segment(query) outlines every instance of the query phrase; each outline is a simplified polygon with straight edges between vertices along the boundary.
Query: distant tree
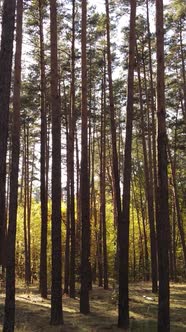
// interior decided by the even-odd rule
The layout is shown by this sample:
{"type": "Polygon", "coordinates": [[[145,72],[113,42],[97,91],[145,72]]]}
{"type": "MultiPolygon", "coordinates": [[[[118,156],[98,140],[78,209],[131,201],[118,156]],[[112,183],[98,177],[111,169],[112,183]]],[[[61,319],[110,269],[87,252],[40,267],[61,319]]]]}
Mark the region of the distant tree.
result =
{"type": "Polygon", "coordinates": [[[109,1],[107,0],[105,1],[106,13],[106,25],[107,47],[107,58],[108,74],[109,94],[110,120],[111,126],[112,148],[112,160],[113,174],[114,194],[115,202],[114,202],[116,209],[116,221],[118,228],[121,220],[121,207],[120,186],[119,169],[118,158],[117,145],[116,128],[115,113],[114,100],[113,89],[112,68],[111,43],[110,40],[110,12],[109,1]]]}
{"type": "Polygon", "coordinates": [[[108,265],[107,244],[107,237],[106,216],[106,195],[105,191],[106,187],[106,78],[105,57],[105,50],[104,52],[104,68],[102,84],[102,99],[101,120],[101,134],[100,141],[101,139],[100,146],[101,144],[100,155],[100,222],[102,230],[103,244],[103,273],[104,285],[104,289],[108,289],[108,265]]]}

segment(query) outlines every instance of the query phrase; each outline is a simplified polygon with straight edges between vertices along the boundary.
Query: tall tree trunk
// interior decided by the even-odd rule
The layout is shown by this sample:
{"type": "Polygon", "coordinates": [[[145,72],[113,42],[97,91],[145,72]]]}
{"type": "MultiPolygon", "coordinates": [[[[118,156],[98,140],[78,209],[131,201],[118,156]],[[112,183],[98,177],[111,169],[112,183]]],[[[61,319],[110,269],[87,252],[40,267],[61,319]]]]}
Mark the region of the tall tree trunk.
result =
{"type": "Polygon", "coordinates": [[[0,265],[2,265],[3,257],[2,247],[4,235],[5,213],[5,198],[6,176],[6,162],[7,144],[8,132],[9,110],[10,89],[11,83],[12,60],[13,48],[14,30],[15,14],[16,0],[4,0],[3,6],[2,29],[1,41],[0,54],[0,99],[0,265]]]}
{"type": "Polygon", "coordinates": [[[16,39],[15,68],[14,79],[13,111],[13,117],[12,140],[12,159],[11,164],[10,187],[10,193],[9,216],[9,220],[7,242],[6,286],[5,313],[4,319],[3,332],[10,332],[14,331],[15,313],[15,252],[16,230],[17,211],[18,193],[18,182],[19,162],[20,140],[20,99],[21,77],[21,65],[22,43],[22,32],[23,0],[17,0],[17,16],[16,39]]]}
{"type": "Polygon", "coordinates": [[[145,272],[144,279],[145,281],[149,281],[150,279],[150,263],[149,259],[148,244],[148,239],[147,235],[145,219],[146,219],[145,214],[145,203],[143,203],[142,191],[142,187],[141,178],[139,182],[140,198],[140,203],[141,211],[142,221],[143,229],[144,243],[145,261],[145,272]]]}
{"type": "Polygon", "coordinates": [[[66,201],[67,199],[66,218],[66,230],[65,249],[64,268],[64,293],[67,294],[69,293],[69,276],[70,256],[70,176],[69,157],[69,116],[70,118],[69,111],[70,113],[69,108],[67,104],[66,91],[65,85],[64,83],[65,108],[65,112],[66,132],[66,142],[67,150],[66,148],[67,168],[67,180],[66,184],[67,188],[67,196],[66,201]]]}
{"type": "Polygon", "coordinates": [[[163,0],[156,0],[156,24],[157,46],[157,106],[158,128],[158,176],[159,196],[158,194],[159,202],[159,209],[157,229],[158,247],[159,284],[159,296],[158,319],[158,332],[170,332],[169,302],[169,262],[168,258],[169,240],[169,222],[168,199],[168,188],[167,165],[167,152],[166,150],[167,144],[165,113],[165,93],[164,70],[164,37],[163,0]]]}
{"type": "Polygon", "coordinates": [[[183,40],[183,34],[181,24],[181,22],[180,21],[179,28],[180,45],[181,57],[182,69],[183,85],[183,100],[184,98],[183,104],[184,108],[183,106],[184,112],[183,112],[185,124],[186,124],[186,78],[185,67],[185,63],[184,59],[185,59],[184,53],[183,40]]]}
{"type": "Polygon", "coordinates": [[[139,207],[137,199],[136,194],[134,187],[134,184],[132,183],[133,184],[132,187],[134,203],[134,207],[136,211],[137,217],[138,226],[139,232],[139,246],[140,250],[139,257],[139,275],[141,275],[141,261],[142,263],[142,270],[143,276],[145,275],[145,271],[144,256],[143,239],[141,227],[140,220],[139,207]]]}
{"type": "Polygon", "coordinates": [[[70,297],[75,298],[75,210],[74,179],[74,146],[75,118],[75,0],[73,0],[72,5],[72,35],[71,58],[72,56],[71,64],[72,68],[71,79],[71,106],[69,122],[69,154],[70,180],[70,210],[71,232],[71,241],[70,264],[70,297]]]}
{"type": "Polygon", "coordinates": [[[82,35],[81,39],[82,55],[81,71],[82,75],[82,116],[81,133],[82,137],[81,146],[81,179],[80,177],[81,202],[82,238],[81,261],[81,279],[80,302],[80,312],[84,314],[88,314],[90,310],[89,303],[89,289],[90,259],[89,255],[90,251],[90,223],[89,200],[89,181],[88,158],[88,152],[87,131],[88,123],[87,119],[88,115],[87,108],[87,58],[86,54],[87,36],[86,28],[87,26],[87,0],[82,0],[82,35]]]}
{"type": "Polygon", "coordinates": [[[132,242],[133,260],[132,258],[133,264],[132,268],[133,270],[132,272],[133,278],[134,283],[136,280],[136,257],[135,240],[135,224],[134,219],[135,221],[134,216],[134,196],[132,196],[132,217],[131,215],[132,223],[132,242]]]}
{"type": "MultiPolygon", "coordinates": [[[[106,225],[106,199],[105,195],[106,181],[106,69],[104,65],[103,89],[103,100],[102,104],[101,125],[101,152],[100,156],[101,160],[100,173],[100,222],[102,226],[103,238],[103,269],[104,285],[104,289],[108,289],[108,269],[107,250],[107,246],[106,225]]],[[[105,65],[105,51],[104,53],[104,63],[105,65]]]]}
{"type": "Polygon", "coordinates": [[[50,0],[50,20],[51,42],[51,96],[52,118],[52,276],[51,299],[51,325],[58,325],[63,324],[62,297],[62,268],[61,245],[61,121],[60,98],[58,88],[58,67],[57,44],[57,5],[56,0],[50,0]]]}
{"type": "Polygon", "coordinates": [[[174,202],[173,201],[172,214],[172,240],[173,256],[173,272],[174,280],[176,283],[177,279],[177,264],[176,249],[177,245],[176,247],[176,211],[174,202]]]}
{"type": "Polygon", "coordinates": [[[132,0],[131,3],[130,24],[129,43],[129,58],[128,81],[128,88],[127,109],[126,132],[125,146],[124,159],[124,167],[123,202],[123,214],[121,222],[119,226],[119,296],[118,319],[118,327],[128,329],[129,325],[129,299],[128,280],[129,258],[129,225],[130,203],[130,192],[131,170],[131,163],[132,141],[132,134],[133,112],[133,98],[134,90],[133,86],[134,78],[135,54],[135,31],[136,9],[136,0],[132,0]]]}
{"type": "Polygon", "coordinates": [[[115,115],[114,102],[113,92],[112,71],[111,55],[110,44],[110,20],[109,5],[109,1],[107,0],[105,1],[106,11],[106,19],[107,41],[107,55],[108,71],[109,91],[109,95],[110,117],[111,125],[112,147],[112,157],[113,177],[114,187],[115,199],[117,211],[117,226],[119,223],[120,218],[121,220],[121,208],[120,187],[119,171],[118,158],[117,148],[116,131],[115,115]]]}
{"type": "Polygon", "coordinates": [[[65,248],[65,252],[64,269],[65,269],[64,274],[64,293],[67,294],[69,293],[69,275],[70,255],[70,190],[69,181],[69,177],[67,177],[67,203],[66,222],[66,233],[65,248]]]}
{"type": "Polygon", "coordinates": [[[116,131],[115,114],[114,101],[113,90],[112,71],[112,67],[110,38],[110,16],[109,1],[105,0],[106,14],[106,27],[107,49],[107,67],[108,73],[109,95],[109,101],[110,123],[111,127],[112,149],[112,175],[113,191],[114,213],[114,223],[117,228],[117,243],[116,247],[115,266],[115,274],[117,280],[118,278],[118,238],[119,226],[121,219],[121,208],[120,181],[120,177],[118,159],[117,144],[116,131]]]}
{"type": "MultiPolygon", "coordinates": [[[[148,205],[148,214],[150,229],[150,234],[151,256],[151,264],[152,286],[152,292],[156,293],[157,291],[157,268],[156,245],[156,235],[155,231],[154,214],[153,196],[152,183],[152,164],[151,151],[149,151],[149,163],[148,165],[147,151],[145,135],[145,128],[144,115],[143,102],[142,91],[141,76],[140,69],[139,56],[137,53],[138,73],[138,78],[139,88],[140,100],[141,122],[142,140],[143,150],[144,162],[145,184],[145,189],[146,197],[148,205]]],[[[146,78],[145,66],[144,69],[144,77],[146,78]]],[[[150,139],[148,136],[148,142],[150,139]]],[[[147,93],[147,89],[146,87],[146,91],[147,93]]],[[[148,104],[147,107],[148,109],[148,104]]],[[[149,108],[148,111],[149,113],[149,108]]],[[[149,136],[149,132],[148,135],[149,136]]]]}
{"type": "Polygon", "coordinates": [[[26,126],[26,120],[24,123],[24,214],[23,219],[24,237],[24,245],[25,271],[25,282],[28,286],[29,280],[28,282],[29,277],[28,264],[28,234],[27,229],[28,231],[27,224],[27,218],[28,212],[27,207],[28,199],[27,201],[28,189],[27,179],[28,179],[27,173],[28,169],[27,167],[28,163],[27,146],[27,140],[28,142],[26,135],[27,135],[26,126]]]}
{"type": "Polygon", "coordinates": [[[31,235],[31,222],[32,204],[32,197],[33,185],[34,173],[35,163],[34,165],[35,159],[35,144],[34,144],[32,149],[31,172],[29,182],[28,180],[29,187],[27,199],[28,211],[28,253],[29,271],[29,283],[31,283],[32,279],[32,270],[34,271],[33,267],[35,262],[34,261],[32,266],[32,249],[31,244],[32,240],[31,235]]]}
{"type": "Polygon", "coordinates": [[[27,219],[27,236],[28,242],[27,261],[27,265],[26,269],[27,273],[27,280],[28,286],[31,282],[31,229],[30,225],[31,219],[31,201],[30,199],[32,195],[32,179],[30,179],[29,168],[30,155],[29,146],[29,138],[30,134],[29,129],[29,125],[27,125],[26,144],[26,180],[25,184],[26,188],[26,199],[27,219]]]}
{"type": "Polygon", "coordinates": [[[150,102],[152,117],[152,149],[153,173],[153,177],[154,181],[153,182],[153,186],[154,194],[153,194],[155,206],[155,218],[156,224],[157,226],[158,210],[158,197],[157,176],[157,154],[156,133],[156,121],[155,114],[156,110],[155,103],[155,95],[154,90],[155,92],[154,85],[153,73],[152,62],[152,56],[151,35],[150,27],[149,10],[149,0],[146,0],[147,23],[148,39],[148,44],[149,60],[149,64],[150,84],[150,102]]]}
{"type": "Polygon", "coordinates": [[[41,114],[41,157],[40,172],[41,182],[40,186],[41,208],[41,236],[40,259],[40,290],[42,298],[47,298],[47,224],[48,210],[47,203],[48,197],[47,199],[46,168],[46,159],[47,154],[46,152],[47,146],[46,141],[47,143],[47,131],[46,108],[46,86],[45,63],[44,45],[43,26],[43,10],[44,8],[42,0],[38,0],[39,20],[39,27],[40,49],[40,86],[41,96],[40,100],[41,114]]]}
{"type": "MultiPolygon", "coordinates": [[[[81,256],[81,216],[80,199],[81,201],[80,192],[80,166],[79,157],[78,140],[78,136],[77,131],[76,129],[75,136],[75,140],[76,158],[76,206],[77,212],[76,231],[76,253],[80,253],[80,258],[81,256]]],[[[78,263],[77,270],[80,271],[80,263],[78,258],[78,263]]],[[[79,255],[75,257],[79,258],[79,255]]],[[[77,262],[76,263],[77,265],[77,262]]]]}
{"type": "Polygon", "coordinates": [[[172,178],[173,182],[173,186],[174,190],[173,191],[177,217],[178,227],[180,235],[181,242],[183,253],[185,269],[186,272],[186,250],[185,235],[184,230],[182,217],[179,200],[178,195],[177,182],[176,175],[176,171],[174,166],[169,145],[168,143],[168,155],[171,167],[172,178]]]}

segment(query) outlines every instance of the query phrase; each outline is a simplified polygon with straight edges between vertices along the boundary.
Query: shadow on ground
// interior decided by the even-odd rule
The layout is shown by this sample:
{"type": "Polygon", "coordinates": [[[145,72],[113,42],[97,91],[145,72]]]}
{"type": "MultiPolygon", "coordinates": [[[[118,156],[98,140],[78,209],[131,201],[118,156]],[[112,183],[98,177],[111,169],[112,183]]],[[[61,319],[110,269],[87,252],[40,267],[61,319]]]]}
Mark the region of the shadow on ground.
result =
{"type": "MultiPolygon", "coordinates": [[[[113,290],[106,291],[100,288],[96,287],[91,292],[91,313],[85,316],[79,313],[79,298],[71,299],[67,296],[63,296],[64,325],[59,327],[54,327],[50,326],[50,300],[42,300],[37,292],[36,288],[30,289],[25,292],[19,287],[16,297],[16,321],[15,332],[20,332],[24,331],[29,332],[62,332],[75,331],[83,332],[120,331],[117,327],[117,297],[113,297],[113,290]]],[[[157,311],[158,301],[157,296],[151,295],[150,284],[139,283],[137,284],[132,284],[130,288],[130,331],[149,332],[157,331],[157,311]]],[[[186,285],[178,285],[174,284],[171,288],[171,332],[182,332],[186,331],[186,285]]],[[[3,320],[4,300],[4,296],[0,296],[0,329],[2,326],[3,320]]]]}

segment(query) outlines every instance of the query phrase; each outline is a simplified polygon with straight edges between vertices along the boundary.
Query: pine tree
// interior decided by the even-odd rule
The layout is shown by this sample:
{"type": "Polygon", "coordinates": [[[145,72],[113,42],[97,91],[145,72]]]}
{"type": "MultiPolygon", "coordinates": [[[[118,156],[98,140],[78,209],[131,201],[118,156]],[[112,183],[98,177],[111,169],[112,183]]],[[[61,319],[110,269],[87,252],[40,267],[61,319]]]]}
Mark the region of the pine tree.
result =
{"type": "Polygon", "coordinates": [[[127,109],[126,136],[125,143],[124,170],[123,205],[123,212],[122,219],[119,225],[119,293],[118,316],[118,327],[128,329],[129,327],[129,308],[128,279],[129,257],[129,229],[130,207],[130,192],[131,170],[131,163],[132,141],[133,108],[134,80],[135,54],[135,31],[136,9],[136,1],[134,0],[131,3],[130,24],[129,47],[129,56],[128,79],[128,86],[127,109]]]}
{"type": "Polygon", "coordinates": [[[159,208],[157,228],[158,250],[159,283],[158,325],[158,332],[170,332],[169,302],[169,260],[168,256],[169,244],[169,240],[168,236],[169,232],[169,220],[168,197],[168,187],[167,164],[167,142],[166,127],[165,114],[166,116],[165,107],[165,90],[164,67],[164,37],[163,0],[156,0],[156,23],[157,45],[156,43],[157,51],[157,106],[158,128],[158,188],[159,192],[158,196],[159,200],[159,208]]]}
{"type": "Polygon", "coordinates": [[[81,43],[82,53],[81,58],[82,88],[82,106],[81,115],[82,119],[81,130],[81,172],[80,179],[81,215],[82,238],[81,261],[81,279],[80,302],[80,312],[87,315],[90,311],[89,302],[89,291],[90,269],[90,259],[89,255],[90,251],[90,225],[89,202],[89,182],[88,159],[88,144],[87,135],[88,123],[87,118],[88,114],[87,109],[87,58],[86,54],[87,40],[87,34],[86,30],[87,22],[87,0],[82,0],[82,30],[81,43]]]}
{"type": "Polygon", "coordinates": [[[15,67],[14,75],[13,116],[12,141],[12,160],[11,164],[10,185],[10,192],[9,215],[9,220],[7,240],[7,251],[6,274],[6,290],[5,309],[5,313],[3,331],[8,332],[14,331],[15,311],[15,253],[16,231],[17,210],[18,196],[18,182],[19,162],[20,140],[20,99],[21,77],[21,66],[22,44],[22,32],[23,10],[23,0],[17,0],[17,15],[16,38],[15,67]]]}
{"type": "Polygon", "coordinates": [[[6,163],[7,145],[8,133],[9,111],[9,106],[10,92],[11,80],[12,64],[13,48],[14,32],[15,16],[16,0],[4,0],[3,6],[2,29],[1,43],[0,54],[0,266],[3,262],[3,244],[5,240],[4,228],[5,222],[5,198],[6,176],[6,163]]]}
{"type": "Polygon", "coordinates": [[[50,0],[50,20],[51,42],[51,96],[52,118],[52,277],[51,300],[51,325],[58,325],[63,324],[62,297],[62,274],[61,241],[61,121],[60,102],[60,98],[58,88],[58,66],[57,43],[57,5],[56,0],[50,0]]]}

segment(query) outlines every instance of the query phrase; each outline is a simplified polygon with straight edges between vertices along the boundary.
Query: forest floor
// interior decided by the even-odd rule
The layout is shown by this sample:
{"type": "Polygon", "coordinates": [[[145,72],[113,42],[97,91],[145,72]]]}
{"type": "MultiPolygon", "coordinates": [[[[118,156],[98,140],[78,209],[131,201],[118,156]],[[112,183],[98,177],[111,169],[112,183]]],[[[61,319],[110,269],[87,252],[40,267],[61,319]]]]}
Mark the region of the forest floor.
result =
{"type": "MultiPolygon", "coordinates": [[[[89,315],[82,315],[79,311],[79,294],[76,299],[71,299],[65,295],[63,297],[64,325],[60,327],[53,327],[49,325],[50,317],[50,300],[43,300],[39,295],[36,284],[26,289],[22,286],[18,286],[16,293],[16,324],[15,331],[20,332],[24,331],[29,332],[69,332],[77,331],[81,332],[114,331],[121,331],[117,327],[117,301],[115,293],[111,290],[106,291],[95,286],[90,293],[91,303],[90,301],[91,311],[89,315]]],[[[151,293],[151,283],[139,283],[130,284],[130,331],[152,332],[157,330],[157,312],[158,298],[151,293]]],[[[182,332],[186,331],[186,284],[171,284],[171,332],[182,332]]],[[[4,301],[5,295],[1,287],[0,302],[0,330],[2,329],[4,306],[4,301]]]]}

